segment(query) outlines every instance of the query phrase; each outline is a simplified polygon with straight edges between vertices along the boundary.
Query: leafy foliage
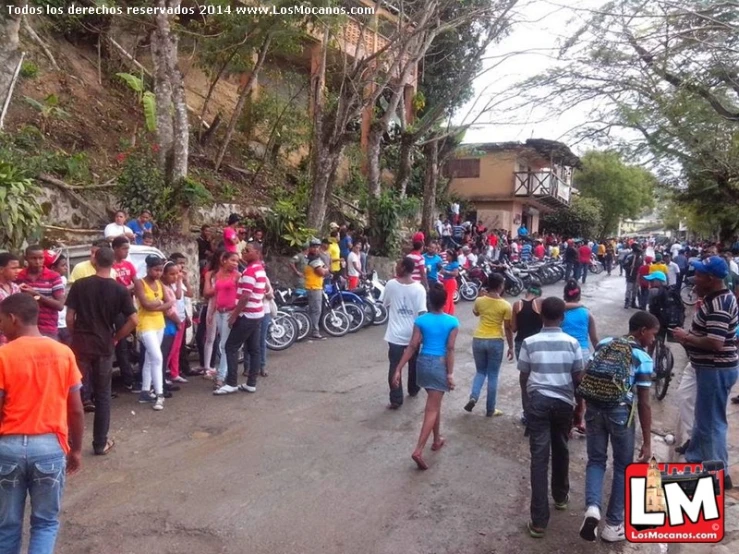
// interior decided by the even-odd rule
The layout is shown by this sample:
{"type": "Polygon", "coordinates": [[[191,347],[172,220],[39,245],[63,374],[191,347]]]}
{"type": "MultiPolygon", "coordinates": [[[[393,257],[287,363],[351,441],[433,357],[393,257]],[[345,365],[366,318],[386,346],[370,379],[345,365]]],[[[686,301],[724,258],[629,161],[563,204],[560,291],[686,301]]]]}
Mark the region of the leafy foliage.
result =
{"type": "Polygon", "coordinates": [[[128,73],[117,73],[116,75],[121,79],[138,95],[138,99],[142,106],[144,113],[145,122],[147,130],[151,132],[156,131],[156,98],[154,93],[146,89],[146,85],[144,79],[128,73]]]}
{"type": "Polygon", "coordinates": [[[640,167],[625,164],[618,153],[613,151],[590,151],[582,157],[583,168],[575,173],[575,184],[583,198],[590,198],[598,200],[602,206],[600,226],[596,230],[597,238],[603,238],[616,232],[620,220],[624,218],[634,218],[652,208],[654,204],[654,191],[658,180],[648,171],[640,167]]]}
{"type": "Polygon", "coordinates": [[[584,237],[588,238],[595,237],[601,226],[601,217],[603,206],[597,199],[575,196],[568,208],[558,210],[543,216],[540,223],[541,229],[545,232],[551,232],[564,237],[573,238],[584,237]]]}
{"type": "Polygon", "coordinates": [[[59,100],[58,96],[52,93],[50,94],[41,102],[31,97],[25,96],[24,99],[29,105],[38,111],[41,116],[41,129],[45,134],[48,130],[48,127],[51,120],[57,118],[67,118],[70,114],[61,108],[59,106],[59,100]]]}
{"type": "Polygon", "coordinates": [[[416,198],[400,198],[398,192],[394,190],[385,190],[378,198],[368,195],[364,201],[367,211],[372,214],[370,227],[367,231],[372,247],[377,249],[376,253],[380,255],[393,256],[399,252],[400,242],[400,227],[402,219],[415,216],[418,212],[420,200],[416,198]]]}
{"type": "Polygon", "coordinates": [[[25,240],[36,236],[41,224],[42,209],[38,201],[42,192],[32,180],[23,174],[18,168],[7,162],[0,160],[0,246],[13,250],[21,248],[25,240]]]}
{"type": "Polygon", "coordinates": [[[277,201],[263,218],[263,224],[265,228],[267,245],[271,250],[282,253],[292,252],[297,247],[301,246],[318,232],[314,229],[305,227],[306,216],[305,210],[300,208],[294,201],[283,199],[277,201]]]}

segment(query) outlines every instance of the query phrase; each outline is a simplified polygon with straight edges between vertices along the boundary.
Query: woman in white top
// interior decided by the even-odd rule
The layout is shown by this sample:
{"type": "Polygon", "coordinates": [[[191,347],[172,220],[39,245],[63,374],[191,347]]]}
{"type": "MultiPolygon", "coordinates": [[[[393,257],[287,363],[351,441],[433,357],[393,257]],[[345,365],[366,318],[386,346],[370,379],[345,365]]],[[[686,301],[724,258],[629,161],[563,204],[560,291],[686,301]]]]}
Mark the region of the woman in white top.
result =
{"type": "Polygon", "coordinates": [[[105,239],[112,241],[115,238],[119,236],[124,236],[133,242],[135,238],[134,232],[129,227],[125,225],[126,219],[126,215],[124,211],[120,210],[116,212],[114,222],[109,224],[105,228],[104,233],[105,239]]]}

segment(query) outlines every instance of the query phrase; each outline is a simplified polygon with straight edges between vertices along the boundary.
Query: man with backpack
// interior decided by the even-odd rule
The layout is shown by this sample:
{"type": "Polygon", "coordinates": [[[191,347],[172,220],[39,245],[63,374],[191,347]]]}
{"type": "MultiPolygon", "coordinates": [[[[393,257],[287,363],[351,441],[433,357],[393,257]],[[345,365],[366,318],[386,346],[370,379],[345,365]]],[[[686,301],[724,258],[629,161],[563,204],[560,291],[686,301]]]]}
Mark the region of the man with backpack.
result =
{"type": "Polygon", "coordinates": [[[606,339],[600,342],[587,366],[577,391],[586,401],[586,435],[588,455],[585,490],[587,510],[580,530],[581,538],[595,542],[601,517],[603,483],[606,471],[608,446],[610,440],[613,457],[613,482],[601,539],[606,542],[624,541],[625,473],[626,467],[633,462],[635,439],[634,413],[637,406],[642,431],[643,443],[639,456],[639,462],[645,462],[651,458],[651,423],[650,388],[652,380],[653,362],[646,350],[651,346],[660,327],[659,321],[647,312],[639,311],[630,318],[628,336],[606,339]]]}
{"type": "Polygon", "coordinates": [[[626,278],[626,291],[624,305],[624,309],[636,308],[636,300],[639,289],[637,284],[639,268],[643,265],[642,251],[640,246],[636,242],[632,246],[632,252],[624,258],[623,267],[626,278]]]}
{"type": "MultiPolygon", "coordinates": [[[[726,288],[724,281],[729,273],[729,266],[725,260],[717,256],[713,256],[703,261],[695,261],[691,263],[695,271],[695,292],[703,300],[693,319],[690,332],[678,327],[672,332],[676,340],[685,347],[691,363],[695,370],[697,389],[695,409],[695,418],[692,435],[685,457],[687,463],[698,463],[706,461],[720,460],[728,468],[727,432],[728,428],[726,413],[729,394],[739,375],[736,340],[737,324],[739,312],[734,294],[726,288]]],[[[731,479],[725,473],[725,488],[732,488],[731,479]]]]}
{"type": "MultiPolygon", "coordinates": [[[[659,340],[665,341],[669,329],[680,327],[684,324],[685,316],[685,309],[678,292],[673,288],[668,286],[668,278],[662,271],[656,271],[644,277],[645,280],[650,283],[648,307],[649,312],[657,318],[660,323],[660,330],[657,336],[659,340]]],[[[653,354],[654,346],[649,351],[650,355],[653,354]]]]}

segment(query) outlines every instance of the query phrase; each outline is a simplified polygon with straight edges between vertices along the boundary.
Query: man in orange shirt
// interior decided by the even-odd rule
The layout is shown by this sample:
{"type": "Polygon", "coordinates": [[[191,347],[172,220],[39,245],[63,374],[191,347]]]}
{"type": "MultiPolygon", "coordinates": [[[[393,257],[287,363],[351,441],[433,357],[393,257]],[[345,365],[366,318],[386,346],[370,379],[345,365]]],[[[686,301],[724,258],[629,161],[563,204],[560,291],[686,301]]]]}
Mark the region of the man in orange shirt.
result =
{"type": "Polygon", "coordinates": [[[13,294],[0,303],[0,329],[11,342],[0,348],[0,479],[2,483],[0,498],[0,549],[4,552],[20,552],[26,495],[31,497],[30,537],[28,551],[34,553],[53,553],[59,526],[58,519],[66,474],[72,474],[79,470],[84,423],[80,391],[81,375],[72,352],[67,346],[41,335],[38,328],[39,305],[27,294],[13,294]]]}

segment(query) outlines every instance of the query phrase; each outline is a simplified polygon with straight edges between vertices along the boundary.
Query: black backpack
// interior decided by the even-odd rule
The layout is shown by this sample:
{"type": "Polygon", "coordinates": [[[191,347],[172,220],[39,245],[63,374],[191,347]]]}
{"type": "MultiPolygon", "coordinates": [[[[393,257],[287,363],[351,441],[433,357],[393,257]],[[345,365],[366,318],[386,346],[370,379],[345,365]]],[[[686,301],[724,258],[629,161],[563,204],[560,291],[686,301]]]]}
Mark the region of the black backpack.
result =
{"type": "Polygon", "coordinates": [[[671,288],[667,291],[663,314],[664,323],[669,327],[683,327],[685,320],[685,308],[679,293],[676,289],[671,288]]]}

